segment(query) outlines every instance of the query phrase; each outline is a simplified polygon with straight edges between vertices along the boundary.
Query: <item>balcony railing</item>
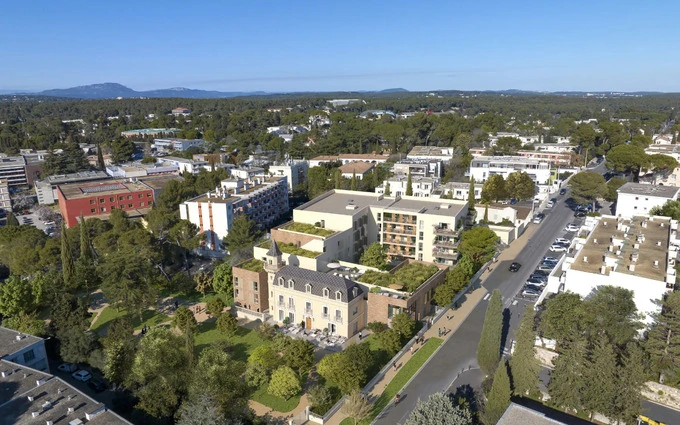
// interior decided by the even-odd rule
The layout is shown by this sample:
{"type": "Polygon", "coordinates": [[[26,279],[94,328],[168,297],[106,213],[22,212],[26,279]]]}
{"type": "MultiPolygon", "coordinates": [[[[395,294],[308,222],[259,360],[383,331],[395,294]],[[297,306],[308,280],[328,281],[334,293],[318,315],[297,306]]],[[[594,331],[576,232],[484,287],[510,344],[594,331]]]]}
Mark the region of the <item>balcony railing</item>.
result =
{"type": "Polygon", "coordinates": [[[436,234],[454,236],[458,234],[458,231],[454,229],[441,227],[435,225],[434,228],[434,233],[436,234]]]}
{"type": "Polygon", "coordinates": [[[445,240],[439,240],[435,239],[434,244],[436,246],[438,246],[450,248],[455,248],[459,245],[457,241],[445,240]]]}
{"type": "Polygon", "coordinates": [[[285,302],[278,302],[278,306],[282,308],[285,308],[286,306],[285,302]]]}
{"type": "Polygon", "coordinates": [[[305,310],[305,314],[309,316],[312,316],[313,314],[313,312],[311,308],[306,308],[305,310]]]}
{"type": "Polygon", "coordinates": [[[288,310],[295,310],[295,304],[288,304],[287,307],[288,310]]]}
{"type": "Polygon", "coordinates": [[[328,320],[329,318],[329,314],[327,313],[323,313],[322,315],[322,319],[328,320]]]}
{"type": "Polygon", "coordinates": [[[434,251],[432,255],[436,258],[440,258],[457,259],[458,257],[458,253],[456,252],[438,251],[434,251]]]}
{"type": "Polygon", "coordinates": [[[343,318],[338,316],[335,316],[334,318],[334,322],[337,323],[342,324],[343,322],[343,318]]]}

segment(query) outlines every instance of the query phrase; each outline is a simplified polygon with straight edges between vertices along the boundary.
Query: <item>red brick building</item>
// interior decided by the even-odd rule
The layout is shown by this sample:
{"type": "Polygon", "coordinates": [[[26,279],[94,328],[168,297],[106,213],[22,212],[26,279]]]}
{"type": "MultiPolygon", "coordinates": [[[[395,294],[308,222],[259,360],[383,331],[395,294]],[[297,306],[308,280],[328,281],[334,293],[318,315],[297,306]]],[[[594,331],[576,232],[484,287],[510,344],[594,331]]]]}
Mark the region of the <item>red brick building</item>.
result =
{"type": "Polygon", "coordinates": [[[87,182],[58,185],[56,189],[60,211],[65,223],[69,228],[78,224],[78,219],[81,215],[86,218],[93,217],[106,219],[113,209],[120,209],[126,212],[129,217],[137,217],[145,215],[151,209],[154,199],[154,195],[152,187],[140,181],[131,182],[124,180],[107,180],[99,183],[87,182]]]}

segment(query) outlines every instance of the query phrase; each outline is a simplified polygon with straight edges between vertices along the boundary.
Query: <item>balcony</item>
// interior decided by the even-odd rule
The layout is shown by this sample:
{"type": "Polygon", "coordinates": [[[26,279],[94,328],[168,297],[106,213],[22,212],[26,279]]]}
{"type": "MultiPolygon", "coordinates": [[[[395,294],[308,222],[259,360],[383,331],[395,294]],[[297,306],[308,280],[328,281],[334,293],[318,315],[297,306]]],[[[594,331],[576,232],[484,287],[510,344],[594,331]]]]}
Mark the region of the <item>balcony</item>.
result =
{"type": "Polygon", "coordinates": [[[305,315],[309,316],[313,316],[313,310],[310,308],[306,308],[305,311],[305,315]]]}
{"type": "Polygon", "coordinates": [[[459,254],[456,252],[442,251],[438,250],[434,250],[432,255],[436,258],[454,259],[454,260],[458,258],[459,254]]]}
{"type": "Polygon", "coordinates": [[[457,241],[447,240],[441,240],[435,239],[434,241],[434,245],[437,246],[448,248],[457,248],[459,243],[457,241]]]}
{"type": "Polygon", "coordinates": [[[291,311],[295,311],[295,304],[288,304],[287,307],[287,309],[291,311]]]}
{"type": "Polygon", "coordinates": [[[278,307],[283,308],[287,307],[286,306],[285,302],[278,302],[278,307]]]}
{"type": "Polygon", "coordinates": [[[329,314],[327,313],[323,313],[322,315],[322,319],[327,320],[329,319],[329,314]]]}
{"type": "Polygon", "coordinates": [[[340,324],[344,323],[343,322],[343,318],[339,316],[335,316],[334,318],[334,322],[340,324]]]}
{"type": "Polygon", "coordinates": [[[444,227],[440,227],[436,225],[434,227],[434,234],[437,235],[457,236],[459,232],[458,230],[453,229],[444,227]]]}

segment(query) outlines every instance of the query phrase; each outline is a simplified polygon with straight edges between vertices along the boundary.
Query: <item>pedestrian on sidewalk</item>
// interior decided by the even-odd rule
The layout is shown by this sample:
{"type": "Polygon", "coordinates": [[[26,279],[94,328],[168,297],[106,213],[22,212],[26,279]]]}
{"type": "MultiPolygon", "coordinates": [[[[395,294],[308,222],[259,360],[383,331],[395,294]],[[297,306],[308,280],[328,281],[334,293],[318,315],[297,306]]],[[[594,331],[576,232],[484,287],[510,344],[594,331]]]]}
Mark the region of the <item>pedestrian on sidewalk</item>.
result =
{"type": "Polygon", "coordinates": [[[413,354],[414,350],[414,346],[412,344],[410,348],[410,350],[409,348],[411,354],[413,354]]]}
{"type": "Polygon", "coordinates": [[[362,339],[362,331],[359,331],[358,338],[359,336],[359,341],[363,340],[362,339]]]}
{"type": "Polygon", "coordinates": [[[396,371],[397,370],[397,366],[396,361],[392,363],[394,364],[392,365],[394,370],[396,371]]]}
{"type": "Polygon", "coordinates": [[[438,328],[438,336],[440,337],[442,336],[442,332],[441,328],[438,328]]]}

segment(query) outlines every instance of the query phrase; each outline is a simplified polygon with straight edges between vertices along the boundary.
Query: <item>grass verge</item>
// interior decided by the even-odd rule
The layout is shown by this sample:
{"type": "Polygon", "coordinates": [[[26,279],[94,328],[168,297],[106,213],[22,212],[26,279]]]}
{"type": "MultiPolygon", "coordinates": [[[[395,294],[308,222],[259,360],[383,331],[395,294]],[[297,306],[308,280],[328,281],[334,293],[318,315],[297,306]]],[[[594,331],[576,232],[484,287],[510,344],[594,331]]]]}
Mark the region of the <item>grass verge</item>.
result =
{"type": "Polygon", "coordinates": [[[251,352],[257,347],[266,343],[259,336],[256,331],[240,327],[238,329],[235,336],[228,338],[218,331],[215,320],[211,320],[198,324],[195,335],[195,340],[196,354],[200,354],[203,349],[209,346],[214,342],[223,340],[228,341],[233,345],[233,355],[236,360],[246,362],[251,352]]]}
{"type": "Polygon", "coordinates": [[[291,411],[296,408],[300,401],[301,393],[287,400],[270,394],[267,391],[267,386],[265,385],[250,395],[250,399],[260,403],[280,413],[286,413],[291,411]]]}
{"type": "MultiPolygon", "coordinates": [[[[154,310],[147,310],[142,313],[142,321],[136,314],[132,318],[133,325],[137,330],[141,330],[144,325],[151,327],[170,320],[170,317],[154,310]]],[[[124,316],[127,314],[125,310],[119,310],[115,307],[107,306],[100,314],[95,322],[91,326],[91,330],[98,333],[106,327],[110,322],[116,318],[124,316]]]]}
{"type": "MultiPolygon", "coordinates": [[[[430,357],[434,352],[444,341],[439,338],[430,338],[401,368],[393,378],[375,402],[371,416],[366,420],[359,422],[360,425],[367,425],[372,422],[411,378],[430,357]]],[[[347,418],[342,421],[340,425],[353,425],[353,420],[347,418]]]]}

